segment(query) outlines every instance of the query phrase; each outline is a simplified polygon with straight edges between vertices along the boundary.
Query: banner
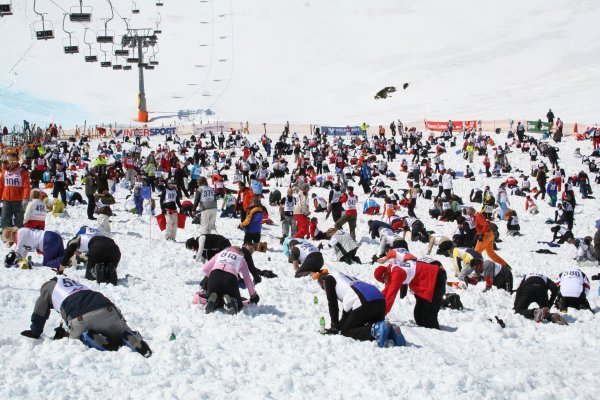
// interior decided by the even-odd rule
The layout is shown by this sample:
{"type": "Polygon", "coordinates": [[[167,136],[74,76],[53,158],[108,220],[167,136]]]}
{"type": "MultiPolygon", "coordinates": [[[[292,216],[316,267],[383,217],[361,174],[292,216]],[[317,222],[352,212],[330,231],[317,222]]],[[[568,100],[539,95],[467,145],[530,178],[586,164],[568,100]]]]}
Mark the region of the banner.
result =
{"type": "Polygon", "coordinates": [[[131,137],[136,136],[145,136],[164,135],[169,134],[174,135],[176,131],[176,127],[170,127],[166,128],[139,128],[112,130],[113,136],[118,137],[122,135],[131,137]]]}
{"type": "Polygon", "coordinates": [[[330,135],[339,136],[354,134],[360,135],[362,132],[361,128],[358,126],[335,127],[331,126],[321,126],[321,133],[330,135]]]}
{"type": "Polygon", "coordinates": [[[214,133],[216,133],[220,132],[224,130],[224,125],[217,123],[212,123],[214,124],[193,125],[194,129],[194,135],[198,136],[202,134],[207,134],[210,130],[214,133]]]}
{"type": "MultiPolygon", "coordinates": [[[[425,126],[427,130],[434,131],[444,131],[448,129],[448,121],[429,121],[425,120],[425,126]]],[[[463,127],[469,130],[477,127],[477,123],[476,120],[472,120],[468,121],[452,121],[453,131],[459,131],[463,129],[463,127]]]]}
{"type": "Polygon", "coordinates": [[[546,132],[550,131],[550,123],[548,122],[544,122],[540,120],[536,121],[527,121],[527,131],[530,132],[539,133],[546,132]]]}

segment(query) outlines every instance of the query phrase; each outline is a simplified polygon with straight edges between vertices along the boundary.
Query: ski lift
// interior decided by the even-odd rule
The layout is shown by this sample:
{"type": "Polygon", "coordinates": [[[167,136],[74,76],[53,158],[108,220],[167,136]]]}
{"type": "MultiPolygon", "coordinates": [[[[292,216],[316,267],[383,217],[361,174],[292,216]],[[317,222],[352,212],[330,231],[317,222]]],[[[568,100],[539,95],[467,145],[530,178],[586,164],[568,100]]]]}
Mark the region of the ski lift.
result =
{"type": "Polygon", "coordinates": [[[89,53],[84,57],[85,61],[89,63],[96,62],[98,61],[98,56],[97,58],[96,52],[92,52],[91,43],[87,42],[86,39],[87,32],[89,28],[86,27],[84,33],[84,42],[88,45],[89,51],[89,53]]]}
{"type": "Polygon", "coordinates": [[[1,0],[0,3],[0,17],[12,15],[13,14],[12,7],[12,0],[1,0]]]}
{"type": "Polygon", "coordinates": [[[123,70],[132,70],[132,66],[128,65],[124,65],[123,68],[123,70]]]}
{"type": "Polygon", "coordinates": [[[99,43],[113,43],[114,41],[114,31],[109,31],[107,28],[108,24],[114,17],[114,10],[112,4],[110,0],[107,0],[110,6],[111,10],[111,16],[112,17],[105,19],[104,28],[104,32],[101,32],[97,35],[96,40],[99,43]]]}
{"type": "Polygon", "coordinates": [[[113,70],[122,70],[123,68],[123,66],[119,64],[113,64],[112,67],[113,70]]]}
{"type": "Polygon", "coordinates": [[[162,32],[162,30],[160,28],[160,24],[162,21],[161,14],[159,13],[158,12],[156,24],[156,28],[153,33],[155,35],[161,34],[162,32]]]}
{"type": "Polygon", "coordinates": [[[125,49],[117,49],[114,51],[114,55],[116,56],[120,56],[125,57],[129,56],[129,50],[125,49]]]}
{"type": "Polygon", "coordinates": [[[127,63],[128,63],[132,64],[137,63],[139,62],[139,58],[137,57],[129,57],[126,59],[127,63]]]}
{"type": "Polygon", "coordinates": [[[70,9],[71,11],[69,15],[71,22],[90,22],[92,15],[92,7],[87,6],[83,7],[83,0],[79,0],[79,7],[75,6],[70,9]]]}
{"type": "Polygon", "coordinates": [[[154,70],[155,68],[154,66],[146,64],[144,67],[144,69],[149,70],[154,70]]]}
{"type": "Polygon", "coordinates": [[[63,17],[63,31],[68,34],[69,37],[64,39],[63,42],[63,47],[65,54],[75,54],[79,53],[79,48],[77,40],[72,38],[72,32],[66,31],[65,26],[65,21],[68,14],[66,12],[63,17]]]}
{"type": "Polygon", "coordinates": [[[159,61],[153,60],[152,60],[148,63],[152,66],[157,66],[159,65],[159,61]]]}
{"type": "Polygon", "coordinates": [[[132,2],[132,14],[139,14],[140,12],[140,11],[136,3],[134,2],[132,2]]]}
{"type": "Polygon", "coordinates": [[[40,16],[42,20],[34,22],[34,27],[36,34],[36,40],[45,40],[54,39],[54,35],[53,26],[50,21],[45,21],[44,14],[37,11],[36,8],[36,0],[34,0],[34,12],[40,16]]]}
{"type": "Polygon", "coordinates": [[[163,6],[163,2],[161,1],[157,1],[156,4],[157,7],[161,7],[163,6]]]}
{"type": "Polygon", "coordinates": [[[112,62],[108,60],[107,59],[107,52],[100,48],[100,49],[104,54],[104,60],[100,62],[100,66],[103,68],[111,68],[112,66],[112,62]]]}

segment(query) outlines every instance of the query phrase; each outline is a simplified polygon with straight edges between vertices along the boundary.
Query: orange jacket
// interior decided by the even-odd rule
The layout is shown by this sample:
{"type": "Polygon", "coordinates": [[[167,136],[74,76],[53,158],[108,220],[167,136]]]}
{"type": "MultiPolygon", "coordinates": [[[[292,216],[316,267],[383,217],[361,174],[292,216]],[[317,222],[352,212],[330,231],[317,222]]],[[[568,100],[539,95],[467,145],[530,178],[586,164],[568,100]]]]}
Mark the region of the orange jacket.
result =
{"type": "Polygon", "coordinates": [[[12,170],[8,169],[2,171],[0,175],[0,199],[7,201],[21,201],[25,199],[29,199],[31,189],[29,173],[24,169],[18,167],[12,170]]]}
{"type": "Polygon", "coordinates": [[[488,232],[490,231],[490,226],[488,221],[482,213],[478,212],[474,214],[474,222],[476,230],[478,235],[483,235],[488,232]]]}
{"type": "Polygon", "coordinates": [[[250,188],[246,188],[242,191],[238,191],[238,202],[235,204],[239,204],[241,202],[243,211],[247,211],[251,204],[254,197],[255,197],[254,194],[250,188]]]}

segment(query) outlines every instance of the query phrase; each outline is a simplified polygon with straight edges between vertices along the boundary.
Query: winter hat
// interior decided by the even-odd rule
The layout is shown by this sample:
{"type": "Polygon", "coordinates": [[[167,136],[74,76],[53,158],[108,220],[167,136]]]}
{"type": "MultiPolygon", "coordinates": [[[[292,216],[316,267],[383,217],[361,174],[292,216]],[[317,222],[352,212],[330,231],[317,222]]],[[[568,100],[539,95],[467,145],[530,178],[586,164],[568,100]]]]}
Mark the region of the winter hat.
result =
{"type": "Polygon", "coordinates": [[[600,219],[598,219],[597,221],[596,219],[595,226],[598,230],[599,228],[600,230],[600,219]]]}
{"type": "Polygon", "coordinates": [[[384,280],[387,274],[387,268],[383,266],[378,266],[374,271],[374,276],[376,280],[380,282],[384,282],[384,280]]]}

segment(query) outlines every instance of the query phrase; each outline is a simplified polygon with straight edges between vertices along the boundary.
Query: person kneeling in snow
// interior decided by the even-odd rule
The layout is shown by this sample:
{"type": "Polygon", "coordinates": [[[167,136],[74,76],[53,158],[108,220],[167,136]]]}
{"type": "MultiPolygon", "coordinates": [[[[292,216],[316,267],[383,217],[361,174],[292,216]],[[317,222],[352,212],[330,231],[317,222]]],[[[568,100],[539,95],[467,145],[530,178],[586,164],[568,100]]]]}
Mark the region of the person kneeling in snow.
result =
{"type": "Polygon", "coordinates": [[[326,330],[325,334],[339,334],[361,341],[377,341],[378,347],[384,347],[389,339],[396,345],[404,345],[405,341],[398,327],[385,322],[386,306],[384,295],[374,286],[361,281],[354,277],[340,273],[330,273],[326,270],[311,275],[326,293],[331,323],[331,327],[326,330]],[[343,303],[343,312],[340,320],[338,300],[343,303]]]}
{"type": "Polygon", "coordinates": [[[542,274],[533,273],[525,275],[516,291],[516,295],[514,305],[514,311],[528,319],[531,319],[538,323],[547,320],[560,324],[567,324],[557,313],[549,314],[549,309],[554,302],[559,292],[558,287],[555,283],[546,276],[542,274]],[[533,303],[537,303],[539,308],[531,309],[527,308],[533,303]],[[548,298],[548,289],[551,293],[550,301],[548,298]]]}
{"type": "Polygon", "coordinates": [[[557,284],[560,290],[556,303],[558,309],[563,313],[567,313],[569,307],[570,307],[580,310],[584,308],[593,312],[587,299],[590,289],[590,282],[585,274],[579,269],[576,268],[567,270],[559,274],[559,278],[557,284]]]}
{"type": "Polygon", "coordinates": [[[95,280],[99,283],[107,282],[113,285],[117,285],[117,267],[121,258],[121,254],[119,246],[110,238],[104,235],[101,230],[82,226],[75,237],[68,242],[64,256],[62,258],[58,273],[62,273],[67,266],[74,255],[85,254],[87,260],[85,278],[91,280],[95,280]]]}
{"type": "MultiPolygon", "coordinates": [[[[44,255],[42,265],[54,269],[58,269],[62,258],[65,252],[62,237],[57,232],[26,228],[7,227],[2,231],[2,240],[12,246],[14,245],[14,251],[21,260],[26,259],[29,251],[35,251],[44,255]]],[[[27,269],[32,266],[28,265],[28,268],[22,266],[23,269],[27,269]]]]}
{"type": "Polygon", "coordinates": [[[258,303],[259,297],[255,290],[249,271],[247,262],[246,262],[242,251],[239,247],[231,246],[222,251],[213,257],[204,265],[203,270],[204,274],[208,276],[207,291],[209,295],[205,308],[206,314],[211,313],[217,308],[223,307],[228,314],[235,315],[243,308],[243,301],[241,297],[238,281],[238,275],[242,275],[246,287],[250,295],[250,303],[258,303]]]}
{"type": "Polygon", "coordinates": [[[74,280],[62,276],[53,278],[42,286],[40,295],[36,302],[32,316],[30,329],[23,331],[21,335],[38,340],[43,332],[44,326],[53,308],[60,313],[69,330],[65,331],[61,326],[55,329],[54,339],[60,339],[66,337],[73,339],[79,339],[88,346],[102,351],[109,350],[114,351],[125,345],[147,358],[152,355],[152,351],[139,333],[131,330],[118,308],[107,298],[99,292],[94,291],[74,280]]]}
{"type": "Polygon", "coordinates": [[[376,267],[374,274],[376,280],[385,284],[385,288],[382,292],[385,297],[386,309],[386,314],[390,312],[394,303],[397,292],[401,291],[401,298],[405,297],[407,291],[406,286],[401,290],[403,285],[407,285],[415,295],[416,301],[414,312],[415,323],[419,326],[435,329],[439,329],[438,315],[445,292],[446,282],[446,272],[439,261],[426,258],[425,259],[409,260],[402,263],[376,267]]]}
{"type": "Polygon", "coordinates": [[[289,242],[290,252],[289,260],[294,266],[296,278],[306,276],[312,273],[320,271],[324,264],[323,256],[317,247],[308,242],[299,242],[293,239],[289,242]]]}
{"type": "Polygon", "coordinates": [[[330,228],[327,232],[327,235],[330,239],[329,245],[334,248],[338,261],[346,262],[349,266],[353,262],[361,264],[361,260],[356,254],[359,246],[353,238],[347,233],[341,229],[330,228]]]}
{"type": "Polygon", "coordinates": [[[465,265],[458,276],[458,280],[475,285],[483,278],[486,282],[486,286],[483,292],[487,292],[494,286],[499,289],[503,289],[510,293],[512,292],[513,286],[513,276],[510,268],[490,260],[482,261],[482,259],[473,259],[470,264],[465,265]]]}

